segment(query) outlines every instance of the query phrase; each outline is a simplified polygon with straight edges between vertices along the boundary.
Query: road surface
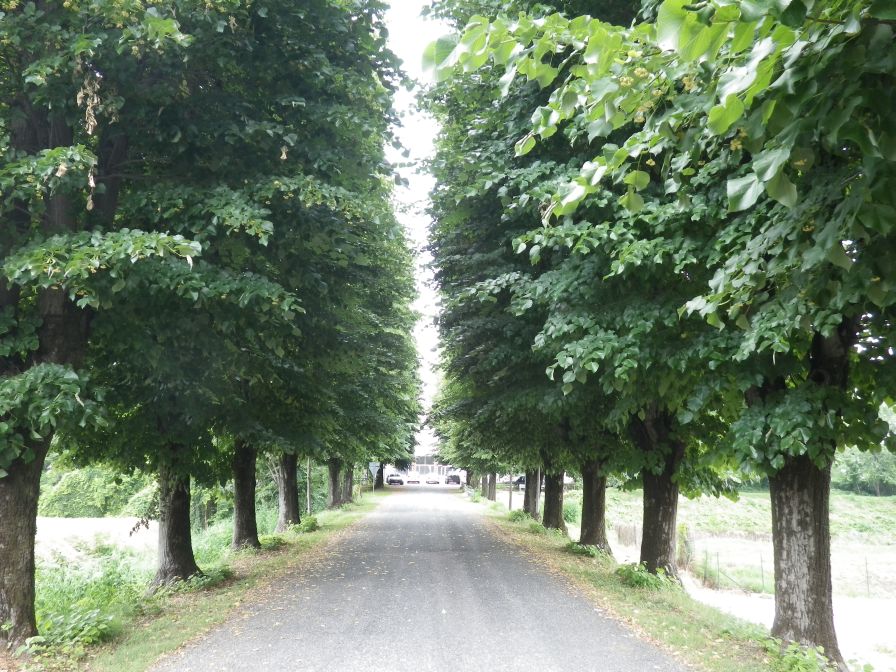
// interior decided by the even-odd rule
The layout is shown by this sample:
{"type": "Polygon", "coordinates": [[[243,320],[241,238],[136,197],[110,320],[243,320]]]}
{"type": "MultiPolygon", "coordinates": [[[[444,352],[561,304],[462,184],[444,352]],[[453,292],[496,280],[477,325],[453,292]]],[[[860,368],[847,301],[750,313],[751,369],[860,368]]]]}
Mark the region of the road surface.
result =
{"type": "Polygon", "coordinates": [[[495,537],[474,506],[463,499],[454,487],[409,486],[387,498],[379,508],[347,532],[315,568],[283,577],[256,603],[240,608],[226,623],[163,660],[153,672],[177,672],[291,670],[306,672],[403,672],[484,670],[490,672],[555,671],[598,672],[684,672],[685,668],[650,644],[638,639],[623,626],[605,616],[565,582],[547,573],[513,546],[495,537]]]}

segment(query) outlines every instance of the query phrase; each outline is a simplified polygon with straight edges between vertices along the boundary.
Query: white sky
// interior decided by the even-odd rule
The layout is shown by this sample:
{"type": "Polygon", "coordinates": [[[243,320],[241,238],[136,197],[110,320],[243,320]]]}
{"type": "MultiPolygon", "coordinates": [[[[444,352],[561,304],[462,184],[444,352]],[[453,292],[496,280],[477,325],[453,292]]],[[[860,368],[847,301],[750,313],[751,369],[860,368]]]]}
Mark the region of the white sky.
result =
{"type": "MultiPolygon", "coordinates": [[[[428,195],[434,183],[431,175],[421,172],[418,163],[432,155],[437,126],[435,122],[416,108],[415,95],[418,89],[411,92],[401,89],[396,94],[396,107],[402,118],[402,126],[396,132],[403,145],[410,153],[408,159],[390,148],[388,156],[395,163],[411,162],[415,165],[399,169],[401,176],[409,181],[409,187],[396,187],[395,197],[398,216],[408,233],[409,241],[415,248],[416,258],[415,276],[419,297],[413,307],[421,316],[414,330],[414,334],[421,363],[420,375],[423,382],[423,400],[425,412],[429,411],[438,383],[434,368],[438,360],[438,336],[434,321],[438,312],[437,297],[432,281],[432,273],[428,266],[433,258],[425,250],[430,220],[425,211],[428,206],[428,195]]],[[[424,0],[393,0],[386,16],[390,48],[403,62],[403,68],[408,75],[422,84],[431,82],[422,69],[422,54],[426,45],[450,31],[444,25],[420,16],[422,8],[428,3],[424,0]]],[[[431,429],[425,428],[418,436],[416,454],[427,454],[434,451],[437,441],[431,429]]]]}

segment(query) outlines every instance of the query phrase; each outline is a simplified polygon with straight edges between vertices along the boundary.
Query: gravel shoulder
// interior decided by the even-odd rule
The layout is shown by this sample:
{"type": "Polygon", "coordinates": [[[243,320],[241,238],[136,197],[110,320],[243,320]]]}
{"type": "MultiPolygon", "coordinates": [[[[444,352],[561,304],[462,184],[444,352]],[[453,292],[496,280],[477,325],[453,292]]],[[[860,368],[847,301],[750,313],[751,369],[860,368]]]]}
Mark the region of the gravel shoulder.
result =
{"type": "Polygon", "coordinates": [[[457,496],[453,487],[401,489],[333,544],[314,567],[283,576],[253,602],[238,608],[226,623],[158,663],[153,672],[282,669],[314,672],[337,669],[349,672],[374,670],[405,671],[472,669],[514,672],[519,669],[619,672],[684,672],[682,665],[605,614],[571,588],[568,583],[548,573],[516,547],[498,538],[473,506],[457,496]]]}

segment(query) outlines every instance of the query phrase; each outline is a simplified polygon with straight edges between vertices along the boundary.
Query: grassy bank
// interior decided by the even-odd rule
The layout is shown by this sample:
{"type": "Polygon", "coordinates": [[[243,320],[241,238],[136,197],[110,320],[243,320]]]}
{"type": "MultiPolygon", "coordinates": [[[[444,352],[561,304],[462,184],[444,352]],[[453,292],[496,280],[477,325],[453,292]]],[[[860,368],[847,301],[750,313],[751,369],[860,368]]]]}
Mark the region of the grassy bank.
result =
{"type": "Polygon", "coordinates": [[[360,503],[315,515],[319,528],[312,531],[292,530],[279,535],[270,534],[277,516],[265,510],[258,515],[263,549],[230,551],[230,520],[221,520],[195,536],[194,545],[197,560],[205,575],[178,586],[149,595],[145,591],[153,572],[153,558],[142,557],[129,550],[101,545],[86,550],[86,563],[42,563],[37,576],[37,611],[43,637],[31,648],[37,654],[28,665],[28,670],[90,670],[94,672],[135,672],[147,669],[156,659],[225,620],[233,610],[279,576],[314,562],[327,553],[327,544],[334,536],[375,508],[387,493],[365,494],[360,503]]]}
{"type": "Polygon", "coordinates": [[[594,557],[583,553],[564,535],[550,532],[530,519],[510,520],[505,509],[499,505],[484,503],[487,518],[500,536],[533,555],[538,563],[572,582],[578,591],[587,596],[612,616],[625,623],[641,636],[656,643],[693,669],[708,672],[782,672],[790,670],[816,671],[825,669],[811,660],[815,653],[795,649],[782,656],[762,628],[719,612],[690,598],[683,590],[665,581],[653,586],[637,587],[652,582],[630,567],[622,577],[617,571],[620,566],[611,558],[598,553],[594,557]]]}

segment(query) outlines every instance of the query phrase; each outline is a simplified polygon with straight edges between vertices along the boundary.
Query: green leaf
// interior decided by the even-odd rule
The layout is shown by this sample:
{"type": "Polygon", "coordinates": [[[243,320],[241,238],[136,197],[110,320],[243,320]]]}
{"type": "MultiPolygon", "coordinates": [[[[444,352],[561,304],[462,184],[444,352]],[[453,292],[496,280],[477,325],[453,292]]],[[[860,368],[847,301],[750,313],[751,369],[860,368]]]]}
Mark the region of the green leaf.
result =
{"type": "Polygon", "coordinates": [[[448,37],[441,37],[428,45],[424,50],[422,58],[422,65],[424,72],[428,73],[437,81],[442,81],[449,78],[451,74],[450,69],[456,63],[456,55],[454,55],[454,50],[457,45],[456,36],[450,36],[448,37]]]}
{"type": "Polygon", "coordinates": [[[619,203],[628,210],[633,213],[641,212],[644,206],[644,199],[638,194],[634,190],[630,189],[626,194],[619,199],[619,203]]]}
{"type": "Polygon", "coordinates": [[[530,133],[515,144],[515,152],[517,156],[523,156],[527,154],[535,147],[536,143],[534,135],[530,133]]]}
{"type": "Polygon", "coordinates": [[[628,173],[623,180],[625,184],[633,186],[635,190],[640,191],[647,187],[650,182],[650,175],[644,171],[636,170],[628,173]]]}
{"type": "Polygon", "coordinates": [[[854,262],[848,255],[840,243],[836,243],[830,250],[827,256],[828,261],[837,266],[845,270],[850,270],[854,262]]]}
{"type": "Polygon", "coordinates": [[[891,0],[874,0],[868,10],[868,15],[877,19],[893,21],[896,20],[896,4],[891,0]]]}
{"type": "Polygon", "coordinates": [[[737,212],[748,209],[754,205],[763,191],[763,186],[754,172],[742,177],[729,179],[727,183],[727,195],[729,203],[729,212],[737,212]]]}
{"type": "Polygon", "coordinates": [[[714,106],[710,111],[708,117],[708,125],[711,131],[716,134],[721,135],[728,131],[731,126],[742,117],[745,110],[744,103],[734,94],[728,95],[723,104],[714,106]]]}
{"type": "Polygon", "coordinates": [[[766,183],[766,190],[769,196],[789,208],[793,208],[796,204],[797,200],[797,190],[795,186],[787,177],[781,169],[771,180],[766,183]]]}

